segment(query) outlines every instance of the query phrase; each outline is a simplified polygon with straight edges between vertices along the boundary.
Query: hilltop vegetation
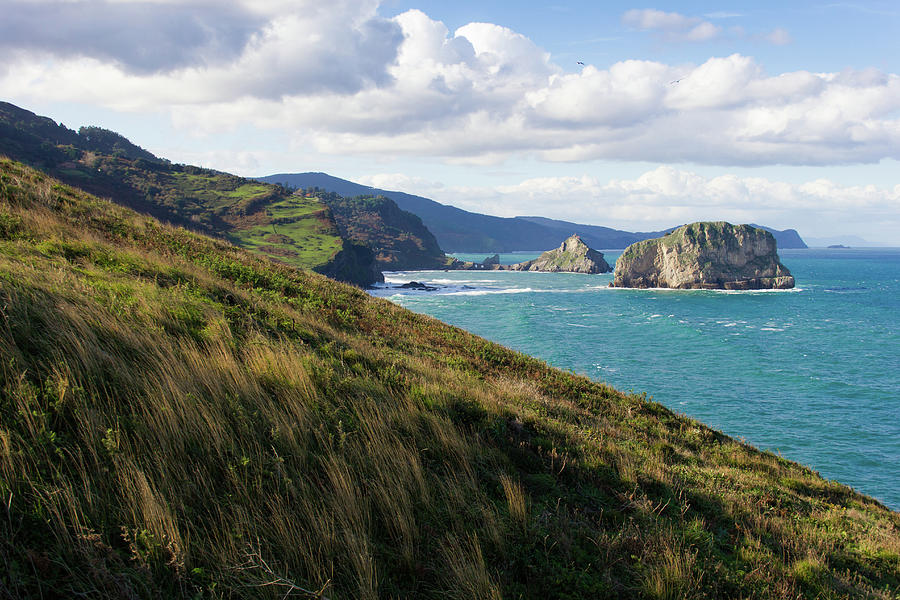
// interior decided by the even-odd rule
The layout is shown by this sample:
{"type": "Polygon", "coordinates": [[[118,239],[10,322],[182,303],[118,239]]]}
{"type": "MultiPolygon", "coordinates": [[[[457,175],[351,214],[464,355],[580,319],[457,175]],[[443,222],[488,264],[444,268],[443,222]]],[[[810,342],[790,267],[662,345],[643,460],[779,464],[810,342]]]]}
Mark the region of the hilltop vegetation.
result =
{"type": "Polygon", "coordinates": [[[294,196],[285,188],[200,167],[172,164],[140,148],[118,134],[98,127],[82,127],[77,133],[48,119],[6,103],[0,103],[0,152],[38,167],[72,185],[170,223],[229,240],[252,251],[294,266],[312,269],[337,279],[365,286],[381,279],[371,250],[342,237],[328,207],[315,197],[294,196]]]}
{"type": "Polygon", "coordinates": [[[335,193],[318,191],[313,194],[329,207],[343,236],[357,243],[373,249],[380,269],[385,270],[434,269],[446,267],[452,260],[444,254],[434,236],[416,215],[400,209],[393,200],[380,196],[360,196],[345,198],[335,193]]]}
{"type": "Polygon", "coordinates": [[[796,598],[896,597],[900,592],[900,515],[795,463],[754,449],[643,398],[570,374],[321,276],[254,256],[229,244],[169,226],[86,194],[15,162],[2,159],[0,170],[0,594],[16,597],[228,597],[615,598],[796,598]]]}
{"type": "Polygon", "coordinates": [[[657,287],[683,289],[786,289],[795,287],[794,278],[778,257],[776,240],[769,231],[748,225],[733,225],[724,221],[714,222],[697,222],[685,225],[659,238],[638,242],[626,248],[617,260],[614,279],[611,285],[618,287],[657,287]]]}
{"type": "Polygon", "coordinates": [[[41,117],[9,103],[0,101],[0,146],[5,154],[18,157],[22,160],[43,167],[55,167],[65,162],[78,158],[84,151],[105,153],[121,157],[163,162],[151,153],[135,145],[119,134],[97,127],[82,127],[76,132],[46,117],[41,117]]]}

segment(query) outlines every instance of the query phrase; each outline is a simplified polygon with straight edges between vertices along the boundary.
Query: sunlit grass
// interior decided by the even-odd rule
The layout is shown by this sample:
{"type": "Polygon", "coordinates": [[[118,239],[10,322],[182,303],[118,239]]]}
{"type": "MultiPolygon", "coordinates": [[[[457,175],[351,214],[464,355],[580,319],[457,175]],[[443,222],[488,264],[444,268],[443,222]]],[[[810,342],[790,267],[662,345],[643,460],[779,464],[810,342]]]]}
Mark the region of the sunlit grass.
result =
{"type": "Polygon", "coordinates": [[[16,597],[120,597],[537,598],[786,598],[896,597],[900,590],[900,517],[875,501],[770,453],[763,453],[644,399],[577,376],[313,274],[264,260],[224,243],[167,226],[64,186],[19,164],[0,160],[0,595],[16,597]]]}

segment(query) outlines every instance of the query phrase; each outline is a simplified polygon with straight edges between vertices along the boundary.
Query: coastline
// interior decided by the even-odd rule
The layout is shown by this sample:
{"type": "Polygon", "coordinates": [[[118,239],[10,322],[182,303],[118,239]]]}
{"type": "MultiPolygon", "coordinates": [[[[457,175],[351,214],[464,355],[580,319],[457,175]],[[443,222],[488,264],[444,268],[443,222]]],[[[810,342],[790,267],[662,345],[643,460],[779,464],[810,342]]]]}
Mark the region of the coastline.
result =
{"type": "Polygon", "coordinates": [[[581,278],[559,273],[414,271],[387,273],[388,283],[416,279],[438,284],[444,291],[427,292],[375,291],[377,295],[567,369],[624,389],[642,390],[674,410],[685,413],[723,431],[812,466],[824,474],[879,497],[895,509],[900,508],[900,494],[890,469],[900,470],[900,428],[892,424],[891,411],[899,410],[893,374],[900,369],[898,340],[889,333],[897,328],[889,282],[898,279],[900,248],[868,249],[799,249],[784,251],[782,258],[797,275],[798,287],[790,290],[701,290],[606,288],[610,273],[581,278]],[[601,290],[617,290],[616,294],[596,294],[601,290]],[[872,270],[879,265],[887,270],[882,274],[872,270]],[[879,457],[873,465],[868,453],[879,457]]]}

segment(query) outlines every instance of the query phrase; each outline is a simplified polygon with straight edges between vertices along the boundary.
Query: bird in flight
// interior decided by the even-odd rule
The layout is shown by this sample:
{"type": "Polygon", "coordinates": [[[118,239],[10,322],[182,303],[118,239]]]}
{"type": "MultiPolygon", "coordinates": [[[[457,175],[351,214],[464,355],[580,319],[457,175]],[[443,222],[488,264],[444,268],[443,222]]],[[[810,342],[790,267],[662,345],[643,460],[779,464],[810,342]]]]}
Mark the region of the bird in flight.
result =
{"type": "Polygon", "coordinates": [[[577,64],[580,65],[584,66],[585,64],[584,62],[578,61],[577,64]]]}
{"type": "Polygon", "coordinates": [[[670,81],[670,85],[673,85],[678,83],[684,79],[685,78],[680,78],[672,81],[670,81]]]}

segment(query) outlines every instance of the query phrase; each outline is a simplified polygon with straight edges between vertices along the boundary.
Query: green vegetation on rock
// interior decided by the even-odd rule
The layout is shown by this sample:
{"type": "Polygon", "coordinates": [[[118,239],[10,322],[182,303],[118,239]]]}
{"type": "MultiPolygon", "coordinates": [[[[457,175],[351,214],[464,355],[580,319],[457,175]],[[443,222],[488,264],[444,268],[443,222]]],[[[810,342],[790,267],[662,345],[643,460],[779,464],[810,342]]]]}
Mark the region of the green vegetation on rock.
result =
{"type": "Polygon", "coordinates": [[[509,270],[521,271],[572,272],[592,274],[608,272],[612,270],[601,253],[588,247],[578,235],[573,235],[563,241],[559,248],[544,252],[536,259],[515,264],[508,267],[509,270]]]}
{"type": "Polygon", "coordinates": [[[735,225],[725,222],[698,222],[683,226],[661,237],[636,243],[626,248],[617,261],[613,287],[643,287],[726,289],[792,288],[795,281],[789,271],[780,262],[775,238],[769,231],[749,225],[735,225]]]}
{"type": "Polygon", "coordinates": [[[83,597],[306,598],[893,598],[900,594],[900,517],[874,500],[773,454],[757,450],[647,400],[560,370],[343,284],[250,254],[232,245],[161,223],[80,191],[15,162],[0,160],[0,564],[0,594],[17,598],[83,597]]]}
{"type": "Polygon", "coordinates": [[[330,208],[343,237],[374,250],[379,268],[386,270],[433,269],[445,267],[451,261],[440,248],[435,238],[416,215],[400,209],[393,200],[380,196],[361,196],[346,198],[330,192],[315,191],[311,193],[330,208]]]}

